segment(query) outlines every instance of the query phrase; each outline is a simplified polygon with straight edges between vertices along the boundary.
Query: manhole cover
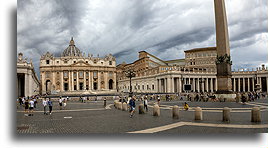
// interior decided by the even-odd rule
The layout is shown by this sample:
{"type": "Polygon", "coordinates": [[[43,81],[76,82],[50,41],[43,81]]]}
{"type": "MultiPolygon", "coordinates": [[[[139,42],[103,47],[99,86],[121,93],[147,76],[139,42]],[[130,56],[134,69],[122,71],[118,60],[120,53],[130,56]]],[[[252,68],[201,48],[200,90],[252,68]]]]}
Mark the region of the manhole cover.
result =
{"type": "Polygon", "coordinates": [[[29,126],[21,126],[16,128],[18,129],[16,130],[25,130],[29,128],[29,126]]]}

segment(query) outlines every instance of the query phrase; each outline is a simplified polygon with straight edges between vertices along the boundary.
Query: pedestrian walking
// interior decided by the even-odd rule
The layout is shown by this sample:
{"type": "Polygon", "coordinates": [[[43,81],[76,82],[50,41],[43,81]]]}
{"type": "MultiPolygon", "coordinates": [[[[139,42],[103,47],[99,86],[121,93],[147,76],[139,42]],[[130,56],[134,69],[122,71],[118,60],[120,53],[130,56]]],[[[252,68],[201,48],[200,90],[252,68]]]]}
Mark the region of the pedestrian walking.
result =
{"type": "Polygon", "coordinates": [[[20,106],[21,106],[23,102],[22,101],[22,97],[19,97],[19,102],[20,106]]]}
{"type": "Polygon", "coordinates": [[[159,95],[157,99],[158,106],[160,106],[160,100],[161,100],[159,95]]]}
{"type": "Polygon", "coordinates": [[[147,113],[148,111],[148,99],[149,98],[145,97],[144,102],[144,110],[145,108],[147,113]]]}
{"type": "Polygon", "coordinates": [[[63,99],[63,109],[65,109],[67,104],[67,99],[63,99]]]}
{"type": "Polygon", "coordinates": [[[30,112],[29,116],[33,116],[34,108],[34,101],[31,99],[29,102],[29,112],[30,112]]]}
{"type": "Polygon", "coordinates": [[[62,97],[60,97],[59,101],[58,99],[59,102],[60,110],[62,110],[62,97]]]}
{"type": "Polygon", "coordinates": [[[34,100],[34,108],[38,107],[37,106],[37,102],[38,104],[36,97],[34,95],[33,99],[34,97],[33,102],[34,100]]]}
{"type": "Polygon", "coordinates": [[[51,116],[52,112],[52,108],[53,104],[50,98],[49,97],[49,101],[47,103],[49,107],[49,113],[51,116]]]}
{"type": "Polygon", "coordinates": [[[47,115],[47,111],[46,110],[47,106],[47,102],[46,98],[43,98],[42,105],[43,103],[44,110],[44,114],[47,115]]]}
{"type": "Polygon", "coordinates": [[[135,106],[136,108],[135,99],[132,97],[129,102],[130,110],[130,118],[132,118],[135,112],[135,106]]]}
{"type": "MultiPolygon", "coordinates": [[[[24,105],[25,109],[25,113],[27,113],[28,116],[29,110],[29,104],[28,100],[25,100],[24,105]]],[[[26,115],[27,114],[25,114],[25,115],[26,115]]]]}

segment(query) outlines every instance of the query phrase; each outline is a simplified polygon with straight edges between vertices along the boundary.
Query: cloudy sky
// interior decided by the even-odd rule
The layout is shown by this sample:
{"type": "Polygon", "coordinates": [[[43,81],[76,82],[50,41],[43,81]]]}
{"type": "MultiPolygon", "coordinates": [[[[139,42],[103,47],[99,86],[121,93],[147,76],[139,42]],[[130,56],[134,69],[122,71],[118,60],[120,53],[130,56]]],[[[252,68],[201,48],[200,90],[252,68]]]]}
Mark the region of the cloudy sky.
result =
{"type": "MultiPolygon", "coordinates": [[[[194,48],[216,46],[214,11],[214,0],[19,0],[17,12],[17,38],[18,52],[23,52],[26,57],[32,58],[37,72],[39,74],[39,62],[40,56],[48,51],[57,56],[59,56],[68,45],[71,37],[74,37],[76,45],[82,52],[103,56],[110,53],[117,57],[117,65],[124,61],[128,63],[132,62],[138,58],[138,52],[144,50],[157,56],[164,60],[168,60],[184,58],[184,50],[188,50],[194,48]]],[[[263,63],[268,64],[268,0],[226,0],[226,5],[228,20],[231,51],[232,59],[234,64],[232,68],[255,68],[263,63]]]]}

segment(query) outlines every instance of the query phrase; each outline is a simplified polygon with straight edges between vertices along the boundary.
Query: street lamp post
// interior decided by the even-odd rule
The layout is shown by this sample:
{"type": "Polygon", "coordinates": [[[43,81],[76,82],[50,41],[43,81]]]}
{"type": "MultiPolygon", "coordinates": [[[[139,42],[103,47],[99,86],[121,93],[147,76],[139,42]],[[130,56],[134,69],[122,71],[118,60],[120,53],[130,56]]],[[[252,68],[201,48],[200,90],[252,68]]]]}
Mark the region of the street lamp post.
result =
{"type": "Polygon", "coordinates": [[[130,79],[130,89],[129,96],[132,96],[133,92],[132,91],[132,78],[136,76],[135,71],[131,69],[127,71],[125,71],[125,73],[126,77],[130,79]]]}

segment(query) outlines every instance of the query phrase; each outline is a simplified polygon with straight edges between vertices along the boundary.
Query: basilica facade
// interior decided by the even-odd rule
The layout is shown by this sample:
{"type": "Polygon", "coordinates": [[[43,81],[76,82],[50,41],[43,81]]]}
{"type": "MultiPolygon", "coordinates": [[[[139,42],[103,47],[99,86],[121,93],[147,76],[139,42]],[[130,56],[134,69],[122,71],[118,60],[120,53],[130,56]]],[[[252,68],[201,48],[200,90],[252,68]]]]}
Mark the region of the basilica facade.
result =
{"type": "Polygon", "coordinates": [[[62,53],[60,57],[56,57],[52,54],[48,52],[41,57],[40,62],[40,80],[41,94],[69,95],[76,94],[93,94],[112,93],[116,92],[116,61],[115,57],[110,54],[102,58],[98,56],[94,58],[92,54],[86,55],[79,50],[75,45],[73,38],[70,41],[69,45],[62,53]]]}

